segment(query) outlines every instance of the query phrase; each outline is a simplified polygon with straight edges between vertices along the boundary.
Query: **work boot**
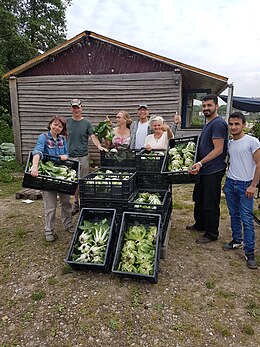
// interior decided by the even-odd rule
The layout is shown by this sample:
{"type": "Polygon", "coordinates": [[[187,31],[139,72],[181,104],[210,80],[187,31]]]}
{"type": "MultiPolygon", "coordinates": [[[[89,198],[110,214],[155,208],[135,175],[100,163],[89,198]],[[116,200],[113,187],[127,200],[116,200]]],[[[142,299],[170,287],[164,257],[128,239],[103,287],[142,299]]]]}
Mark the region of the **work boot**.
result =
{"type": "Polygon", "coordinates": [[[258,267],[257,262],[256,262],[254,253],[252,252],[253,253],[249,253],[245,254],[246,263],[248,268],[253,269],[257,269],[258,267]]]}

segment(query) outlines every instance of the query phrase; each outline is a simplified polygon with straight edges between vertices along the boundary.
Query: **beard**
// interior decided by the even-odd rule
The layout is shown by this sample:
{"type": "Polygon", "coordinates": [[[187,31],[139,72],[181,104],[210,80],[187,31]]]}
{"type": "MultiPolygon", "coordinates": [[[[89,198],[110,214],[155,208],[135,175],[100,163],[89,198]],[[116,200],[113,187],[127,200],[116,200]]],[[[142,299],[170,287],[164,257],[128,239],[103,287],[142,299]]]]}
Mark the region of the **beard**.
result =
{"type": "Polygon", "coordinates": [[[216,113],[217,107],[215,107],[212,111],[208,110],[204,110],[203,113],[206,118],[208,118],[212,116],[212,115],[216,113]]]}

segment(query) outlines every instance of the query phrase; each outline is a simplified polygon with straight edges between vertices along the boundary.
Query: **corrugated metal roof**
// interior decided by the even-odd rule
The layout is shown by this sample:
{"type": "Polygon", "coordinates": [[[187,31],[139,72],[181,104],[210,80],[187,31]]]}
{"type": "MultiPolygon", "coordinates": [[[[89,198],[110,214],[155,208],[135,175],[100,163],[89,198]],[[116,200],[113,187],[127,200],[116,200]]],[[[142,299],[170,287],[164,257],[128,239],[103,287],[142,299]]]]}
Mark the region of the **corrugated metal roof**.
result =
{"type": "MultiPolygon", "coordinates": [[[[105,42],[121,47],[140,54],[148,57],[149,58],[157,60],[173,66],[178,67],[182,70],[190,71],[197,74],[217,80],[222,84],[226,85],[228,78],[190,65],[173,60],[151,52],[129,45],[98,34],[90,31],[85,31],[71,39],[40,55],[27,62],[12,70],[3,75],[3,78],[8,78],[11,76],[16,76],[49,58],[58,54],[64,51],[76,43],[87,37],[91,37],[99,40],[105,42]]],[[[222,90],[226,89],[223,86],[222,90]]]]}

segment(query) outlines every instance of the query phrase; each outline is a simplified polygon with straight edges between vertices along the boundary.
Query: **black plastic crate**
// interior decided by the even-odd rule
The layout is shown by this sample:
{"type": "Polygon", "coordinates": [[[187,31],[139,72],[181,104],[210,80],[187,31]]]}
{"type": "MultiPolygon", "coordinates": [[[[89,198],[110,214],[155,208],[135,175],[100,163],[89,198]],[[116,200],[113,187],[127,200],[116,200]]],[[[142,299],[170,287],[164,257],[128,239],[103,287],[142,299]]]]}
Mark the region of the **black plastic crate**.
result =
{"type": "Polygon", "coordinates": [[[158,172],[159,173],[141,173],[137,172],[137,188],[142,190],[146,189],[157,190],[157,189],[162,190],[166,190],[171,189],[171,184],[168,179],[167,177],[158,172]]]}
{"type": "Polygon", "coordinates": [[[169,194],[172,194],[167,190],[153,190],[145,189],[147,190],[141,189],[143,190],[137,190],[137,191],[132,198],[128,201],[127,206],[127,211],[131,212],[150,213],[154,213],[162,215],[165,211],[165,209],[169,194]],[[161,202],[163,203],[161,204],[151,204],[136,202],[135,201],[138,197],[139,192],[140,193],[144,193],[147,192],[153,194],[158,194],[161,202]]]}
{"type": "Polygon", "coordinates": [[[80,214],[75,232],[70,247],[66,260],[67,264],[76,270],[87,271],[87,270],[100,271],[107,272],[111,270],[112,262],[118,235],[116,221],[116,209],[98,208],[84,208],[80,210],[80,214]],[[74,261],[72,258],[74,252],[74,248],[78,243],[79,237],[83,231],[79,227],[81,226],[84,220],[94,223],[95,222],[100,222],[105,218],[107,219],[110,227],[109,237],[107,243],[104,260],[103,263],[81,262],[74,261]]]}
{"type": "MultiPolygon", "coordinates": [[[[74,195],[75,192],[78,186],[78,181],[72,181],[56,178],[49,176],[44,175],[40,175],[36,177],[31,176],[29,171],[29,167],[32,162],[33,158],[32,154],[30,151],[28,158],[22,183],[22,187],[26,188],[30,188],[45,191],[55,191],[61,193],[70,195],[74,195]]],[[[44,153],[42,160],[45,164],[46,161],[53,161],[56,166],[64,165],[71,169],[74,169],[77,173],[77,177],[80,178],[80,165],[79,161],[68,159],[64,161],[60,160],[60,158],[56,156],[52,156],[44,153]]]]}
{"type": "Polygon", "coordinates": [[[139,153],[136,154],[136,168],[137,172],[160,172],[161,170],[166,151],[162,150],[157,150],[147,151],[146,149],[142,149],[139,153]]]}
{"type": "Polygon", "coordinates": [[[115,255],[112,267],[112,272],[119,276],[132,278],[137,279],[146,280],[150,282],[156,283],[158,282],[159,262],[160,258],[161,240],[161,216],[157,214],[146,214],[140,213],[124,212],[123,215],[115,253],[115,255]],[[121,251],[123,247],[124,243],[124,235],[130,226],[134,226],[135,225],[143,225],[147,228],[151,226],[156,226],[158,231],[156,239],[156,244],[154,260],[154,270],[152,275],[135,273],[133,272],[125,272],[118,270],[118,268],[121,258],[121,251]]]}
{"type": "Polygon", "coordinates": [[[110,152],[101,151],[100,154],[100,158],[101,166],[104,167],[109,167],[113,168],[114,167],[123,168],[136,169],[136,155],[139,151],[128,149],[117,149],[117,152],[109,151],[110,152]]]}
{"type": "Polygon", "coordinates": [[[80,199],[80,208],[88,208],[115,209],[116,211],[116,220],[119,225],[121,224],[121,220],[122,218],[123,212],[127,211],[127,202],[121,201],[108,200],[94,199],[89,199],[81,196],[80,199]]]}
{"type": "Polygon", "coordinates": [[[161,227],[162,239],[162,244],[164,244],[165,239],[167,232],[170,221],[171,223],[172,213],[172,209],[173,211],[172,204],[172,197],[170,197],[166,204],[165,212],[162,217],[161,227]]]}
{"type": "MultiPolygon", "coordinates": [[[[189,174],[189,172],[184,170],[180,171],[169,171],[168,166],[169,166],[170,158],[168,151],[167,151],[166,155],[164,159],[161,171],[161,173],[165,179],[166,180],[171,184],[183,184],[194,183],[198,183],[200,178],[199,174],[195,175],[189,174]]],[[[186,137],[171,139],[169,141],[169,146],[168,150],[170,149],[175,147],[175,145],[180,144],[185,144],[191,141],[195,143],[197,148],[198,138],[198,136],[188,136],[190,137],[186,137]]],[[[196,159],[196,155],[195,153],[195,157],[196,159]]]]}
{"type": "Polygon", "coordinates": [[[80,198],[87,199],[103,199],[108,200],[112,199],[122,201],[128,201],[135,192],[137,188],[136,172],[119,173],[100,173],[98,170],[81,178],[79,181],[80,198]],[[95,179],[99,175],[103,175],[102,179],[95,179]],[[128,178],[124,178],[127,174],[128,178]]]}

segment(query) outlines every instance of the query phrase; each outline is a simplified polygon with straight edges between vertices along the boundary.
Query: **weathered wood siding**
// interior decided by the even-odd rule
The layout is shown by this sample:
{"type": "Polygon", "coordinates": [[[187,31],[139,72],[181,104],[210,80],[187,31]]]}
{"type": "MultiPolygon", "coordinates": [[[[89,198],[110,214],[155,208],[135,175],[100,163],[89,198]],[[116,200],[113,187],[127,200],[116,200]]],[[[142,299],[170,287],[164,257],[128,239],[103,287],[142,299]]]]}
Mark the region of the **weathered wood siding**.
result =
{"type": "MultiPolygon", "coordinates": [[[[35,145],[38,135],[46,129],[48,122],[53,115],[58,114],[67,117],[71,117],[70,108],[70,100],[73,98],[80,98],[83,105],[83,115],[89,118],[94,125],[100,122],[108,115],[114,122],[116,113],[121,110],[125,110],[129,112],[133,120],[137,118],[137,108],[140,103],[146,103],[149,107],[150,114],[157,114],[163,116],[167,122],[171,122],[175,111],[180,111],[180,75],[173,72],[154,72],[150,73],[142,73],[111,75],[97,75],[49,76],[17,77],[17,87],[19,110],[19,120],[21,143],[21,154],[23,162],[27,160],[28,153],[35,145]]],[[[99,153],[90,140],[90,153],[96,164],[98,164],[99,153]]]]}

